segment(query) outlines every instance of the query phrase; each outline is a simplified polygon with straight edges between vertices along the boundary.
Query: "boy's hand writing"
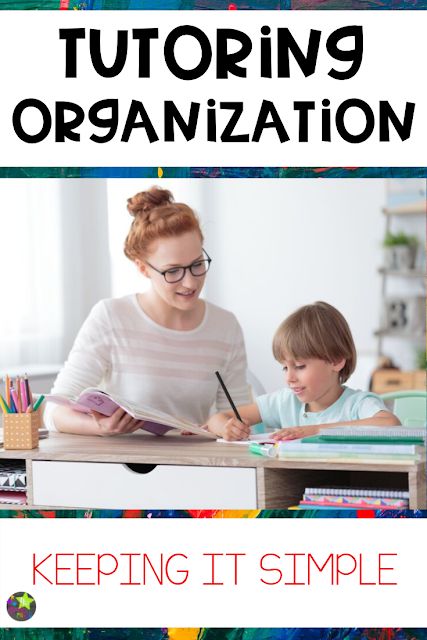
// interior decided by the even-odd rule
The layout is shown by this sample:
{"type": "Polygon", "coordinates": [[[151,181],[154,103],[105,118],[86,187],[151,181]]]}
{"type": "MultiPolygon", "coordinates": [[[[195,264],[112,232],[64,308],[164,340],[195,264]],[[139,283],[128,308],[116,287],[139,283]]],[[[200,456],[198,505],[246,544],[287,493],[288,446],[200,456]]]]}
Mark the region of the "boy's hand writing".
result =
{"type": "Polygon", "coordinates": [[[222,428],[222,434],[223,439],[230,441],[235,440],[241,440],[248,439],[250,435],[250,427],[249,422],[245,420],[242,422],[237,419],[238,418],[233,417],[228,419],[224,424],[222,428]]]}
{"type": "Polygon", "coordinates": [[[318,434],[320,427],[317,425],[310,425],[312,426],[296,427],[290,427],[284,428],[272,434],[271,438],[278,441],[284,441],[289,440],[298,439],[311,436],[318,434]]]}
{"type": "Polygon", "coordinates": [[[91,413],[99,428],[99,435],[104,436],[109,436],[132,433],[142,427],[145,421],[135,419],[121,408],[119,408],[110,416],[106,416],[94,411],[91,413]]]}
{"type": "Polygon", "coordinates": [[[223,439],[231,441],[234,440],[241,440],[249,438],[250,434],[250,424],[249,420],[243,419],[243,422],[239,420],[234,416],[224,413],[217,413],[210,418],[205,426],[212,433],[223,439]]]}

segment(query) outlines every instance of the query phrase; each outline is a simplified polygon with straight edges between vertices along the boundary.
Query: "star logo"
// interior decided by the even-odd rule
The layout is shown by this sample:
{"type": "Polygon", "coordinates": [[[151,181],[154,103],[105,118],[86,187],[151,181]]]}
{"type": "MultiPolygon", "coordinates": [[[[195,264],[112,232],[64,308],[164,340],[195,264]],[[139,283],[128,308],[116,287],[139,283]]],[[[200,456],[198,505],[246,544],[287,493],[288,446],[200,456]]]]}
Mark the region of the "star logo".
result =
{"type": "Polygon", "coordinates": [[[31,610],[31,605],[34,601],[34,599],[26,593],[24,592],[22,596],[16,598],[18,602],[18,606],[21,608],[25,608],[26,609],[31,610]]]}
{"type": "Polygon", "coordinates": [[[7,602],[7,611],[9,615],[13,620],[21,622],[29,620],[34,614],[36,610],[36,603],[34,598],[27,592],[16,592],[10,596],[7,602]]]}

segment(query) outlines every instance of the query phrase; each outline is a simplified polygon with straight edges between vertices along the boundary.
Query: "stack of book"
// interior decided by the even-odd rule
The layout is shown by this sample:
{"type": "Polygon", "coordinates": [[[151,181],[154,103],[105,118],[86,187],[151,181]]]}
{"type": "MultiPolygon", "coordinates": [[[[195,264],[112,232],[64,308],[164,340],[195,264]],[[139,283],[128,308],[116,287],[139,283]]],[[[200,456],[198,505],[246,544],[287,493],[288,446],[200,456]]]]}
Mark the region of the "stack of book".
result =
{"type": "Polygon", "coordinates": [[[287,460],[317,460],[349,462],[362,461],[387,464],[391,462],[414,463],[425,455],[426,428],[420,428],[415,429],[395,427],[355,427],[340,427],[322,430],[319,435],[296,440],[280,442],[278,448],[278,457],[287,460]]]}
{"type": "Polygon", "coordinates": [[[25,466],[15,463],[10,464],[4,464],[0,466],[0,504],[26,504],[26,491],[27,487],[26,482],[26,477],[25,466]]]}
{"type": "Polygon", "coordinates": [[[382,509],[380,510],[409,509],[409,491],[373,489],[341,488],[333,487],[319,487],[317,488],[306,488],[304,492],[302,500],[299,502],[298,509],[340,509],[344,508],[362,510],[368,509],[373,510],[382,509]]]}

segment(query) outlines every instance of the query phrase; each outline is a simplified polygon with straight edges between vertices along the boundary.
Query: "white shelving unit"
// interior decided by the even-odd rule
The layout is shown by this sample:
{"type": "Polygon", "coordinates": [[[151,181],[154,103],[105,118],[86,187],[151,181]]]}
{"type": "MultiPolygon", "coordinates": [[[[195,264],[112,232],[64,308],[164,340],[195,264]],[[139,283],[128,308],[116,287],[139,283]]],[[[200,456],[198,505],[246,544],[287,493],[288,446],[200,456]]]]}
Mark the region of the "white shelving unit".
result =
{"type": "MultiPolygon", "coordinates": [[[[422,343],[425,337],[425,326],[423,310],[425,306],[425,295],[396,295],[390,296],[388,286],[391,278],[398,278],[418,281],[423,284],[426,272],[416,267],[412,269],[389,269],[385,267],[380,267],[379,272],[382,278],[381,289],[383,308],[383,316],[380,329],[376,332],[378,339],[378,356],[384,355],[384,337],[399,337],[422,343]]],[[[392,230],[392,221],[393,217],[405,218],[415,216],[425,216],[425,201],[399,208],[385,208],[383,212],[386,218],[386,233],[392,230]]]]}
{"type": "Polygon", "coordinates": [[[386,205],[383,211],[385,223],[383,235],[403,233],[407,236],[415,236],[418,240],[416,251],[408,249],[408,245],[392,245],[384,255],[378,270],[380,278],[381,313],[378,329],[375,333],[377,341],[377,354],[380,368],[375,371],[372,380],[372,390],[380,394],[392,391],[415,390],[426,390],[426,371],[420,365],[417,352],[421,353],[425,348],[425,306],[426,302],[425,281],[426,270],[425,247],[426,213],[426,181],[419,179],[392,179],[386,181],[386,205]],[[395,368],[389,368],[380,362],[383,357],[390,358],[395,368]]]}

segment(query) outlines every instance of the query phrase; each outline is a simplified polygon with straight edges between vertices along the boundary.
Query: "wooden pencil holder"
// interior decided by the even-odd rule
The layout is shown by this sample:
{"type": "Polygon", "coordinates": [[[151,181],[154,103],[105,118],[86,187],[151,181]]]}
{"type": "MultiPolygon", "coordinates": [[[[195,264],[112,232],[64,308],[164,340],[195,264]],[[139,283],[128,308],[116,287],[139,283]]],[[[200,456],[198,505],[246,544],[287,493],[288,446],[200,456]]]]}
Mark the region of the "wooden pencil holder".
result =
{"type": "Polygon", "coordinates": [[[15,450],[24,449],[32,449],[38,447],[39,441],[39,428],[41,424],[41,420],[40,409],[35,412],[29,413],[11,413],[3,416],[3,421],[4,449],[11,449],[15,450]]]}

